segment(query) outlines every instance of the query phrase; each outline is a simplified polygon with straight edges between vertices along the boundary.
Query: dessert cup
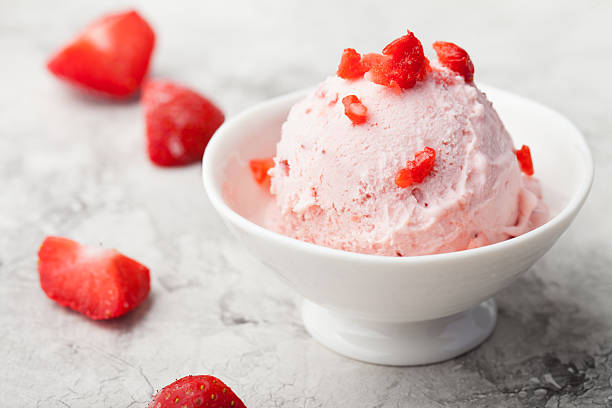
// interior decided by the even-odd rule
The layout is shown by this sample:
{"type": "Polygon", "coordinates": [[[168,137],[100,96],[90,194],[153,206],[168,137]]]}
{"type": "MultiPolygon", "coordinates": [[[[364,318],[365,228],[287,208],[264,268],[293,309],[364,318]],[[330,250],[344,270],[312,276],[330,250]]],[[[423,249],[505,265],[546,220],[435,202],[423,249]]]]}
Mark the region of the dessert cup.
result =
{"type": "Polygon", "coordinates": [[[547,223],[518,237],[480,248],[442,254],[406,257],[389,257],[348,252],[299,241],[272,231],[266,225],[269,214],[275,210],[273,195],[253,181],[248,165],[249,159],[274,156],[282,125],[292,105],[308,91],[300,91],[259,104],[225,123],[210,141],[203,158],[203,178],[205,190],[212,204],[229,228],[253,255],[272,269],[303,297],[302,314],[305,327],[315,339],[334,351],[357,360],[386,365],[416,365],[433,363],[455,357],[477,346],[489,336],[496,324],[496,309],[492,296],[511,283],[545,254],[572,222],[587,197],[592,182],[593,166],[591,155],[582,135],[567,119],[542,105],[491,87],[480,87],[490,98],[517,146],[529,144],[534,159],[536,175],[542,184],[544,201],[550,208],[551,218],[547,223]]]}

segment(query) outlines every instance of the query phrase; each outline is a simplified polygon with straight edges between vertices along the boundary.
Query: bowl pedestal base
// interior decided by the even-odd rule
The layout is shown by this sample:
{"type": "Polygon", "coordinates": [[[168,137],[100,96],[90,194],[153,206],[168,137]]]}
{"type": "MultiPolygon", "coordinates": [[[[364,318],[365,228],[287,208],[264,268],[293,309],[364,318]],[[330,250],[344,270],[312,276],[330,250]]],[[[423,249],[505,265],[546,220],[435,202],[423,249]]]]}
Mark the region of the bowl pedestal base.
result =
{"type": "Polygon", "coordinates": [[[409,322],[386,322],[358,319],[325,308],[305,299],[302,306],[302,315],[305,327],[314,338],[330,349],[342,355],[358,360],[370,363],[397,366],[423,365],[447,360],[460,355],[474,348],[483,342],[492,332],[496,323],[497,313],[495,302],[490,299],[468,310],[452,315],[427,321],[409,322]]]}

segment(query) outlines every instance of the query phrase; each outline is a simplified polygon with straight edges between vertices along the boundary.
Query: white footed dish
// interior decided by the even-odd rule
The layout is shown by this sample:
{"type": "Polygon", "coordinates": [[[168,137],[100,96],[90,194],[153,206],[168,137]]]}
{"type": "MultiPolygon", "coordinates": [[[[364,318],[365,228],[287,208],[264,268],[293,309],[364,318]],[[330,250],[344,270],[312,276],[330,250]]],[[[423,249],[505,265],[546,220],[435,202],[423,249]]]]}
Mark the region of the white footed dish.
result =
{"type": "Polygon", "coordinates": [[[259,260],[277,272],[285,281],[305,298],[302,311],[305,326],[314,338],[334,351],[352,358],[372,363],[391,365],[413,365],[433,363],[457,356],[475,347],[487,338],[495,326],[496,310],[492,296],[528,269],[551,247],[570,224],[586,199],[592,182],[593,166],[591,155],[582,135],[567,119],[542,105],[497,89],[482,86],[517,145],[529,144],[534,161],[536,175],[542,184],[544,199],[551,212],[551,219],[544,225],[518,237],[476,249],[442,254],[408,257],[389,257],[345,252],[292,239],[265,228],[263,215],[273,204],[274,197],[253,181],[248,165],[249,159],[273,156],[280,136],[280,129],[292,105],[306,94],[303,90],[262,103],[229,120],[216,133],[208,145],[203,160],[203,179],[206,192],[212,204],[235,235],[259,260]]]}

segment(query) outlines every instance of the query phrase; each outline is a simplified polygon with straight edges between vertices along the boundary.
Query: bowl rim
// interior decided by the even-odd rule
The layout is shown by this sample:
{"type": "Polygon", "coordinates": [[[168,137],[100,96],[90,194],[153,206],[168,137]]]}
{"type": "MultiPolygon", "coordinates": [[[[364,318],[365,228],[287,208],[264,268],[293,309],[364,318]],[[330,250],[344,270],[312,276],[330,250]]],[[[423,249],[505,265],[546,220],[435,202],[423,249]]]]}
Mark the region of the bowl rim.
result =
{"type": "Polygon", "coordinates": [[[266,100],[244,110],[226,122],[218,129],[209,142],[202,159],[202,172],[204,189],[212,205],[221,216],[238,225],[249,233],[273,241],[277,244],[291,247],[292,249],[305,251],[320,257],[332,257],[336,260],[342,259],[353,262],[406,265],[425,262],[448,262],[469,256],[486,255],[528,241],[534,240],[573,218],[582,206],[587,197],[592,185],[594,174],[594,166],[591,152],[581,131],[568,119],[558,112],[538,102],[495,87],[479,84],[480,90],[486,94],[491,93],[499,94],[534,105],[538,108],[546,111],[572,130],[572,137],[581,149],[585,168],[585,173],[578,187],[573,193],[567,203],[559,213],[542,225],[519,236],[481,247],[439,254],[417,255],[400,257],[352,252],[328,247],[295,239],[273,231],[254,223],[233,210],[223,199],[221,187],[214,177],[213,159],[222,145],[222,139],[226,129],[258,112],[283,104],[288,104],[309,91],[312,87],[302,89],[266,100]]]}

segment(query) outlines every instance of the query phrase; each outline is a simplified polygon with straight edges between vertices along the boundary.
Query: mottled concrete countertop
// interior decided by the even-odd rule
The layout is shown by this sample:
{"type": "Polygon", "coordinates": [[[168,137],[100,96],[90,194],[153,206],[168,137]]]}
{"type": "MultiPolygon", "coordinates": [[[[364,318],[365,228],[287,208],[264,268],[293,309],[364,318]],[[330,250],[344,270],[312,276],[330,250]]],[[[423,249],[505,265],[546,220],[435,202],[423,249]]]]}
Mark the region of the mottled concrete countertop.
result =
{"type": "Polygon", "coordinates": [[[310,338],[300,322],[300,298],[236,242],[213,210],[202,190],[199,165],[165,171],[150,165],[145,154],[142,116],[137,100],[111,103],[79,95],[54,79],[44,69],[45,58],[86,23],[104,12],[129,7],[120,1],[86,2],[0,1],[0,378],[0,407],[145,407],[155,390],[184,375],[210,373],[227,381],[250,407],[612,407],[612,97],[612,3],[607,1],[425,2],[307,1],[131,1],[154,26],[159,37],[151,75],[179,80],[213,97],[230,117],[259,101],[316,83],[334,71],[343,47],[375,51],[409,27],[427,44],[439,39],[456,41],[470,51],[476,67],[476,80],[534,99],[569,117],[584,133],[596,160],[595,184],[583,211],[555,247],[524,276],[497,297],[501,315],[493,336],[474,352],[438,365],[398,369],[364,364],[333,354],[310,338]],[[132,313],[114,321],[93,322],[50,301],[39,288],[35,256],[44,236],[52,234],[119,249],[152,268],[152,293],[146,303],[132,313]]]}

